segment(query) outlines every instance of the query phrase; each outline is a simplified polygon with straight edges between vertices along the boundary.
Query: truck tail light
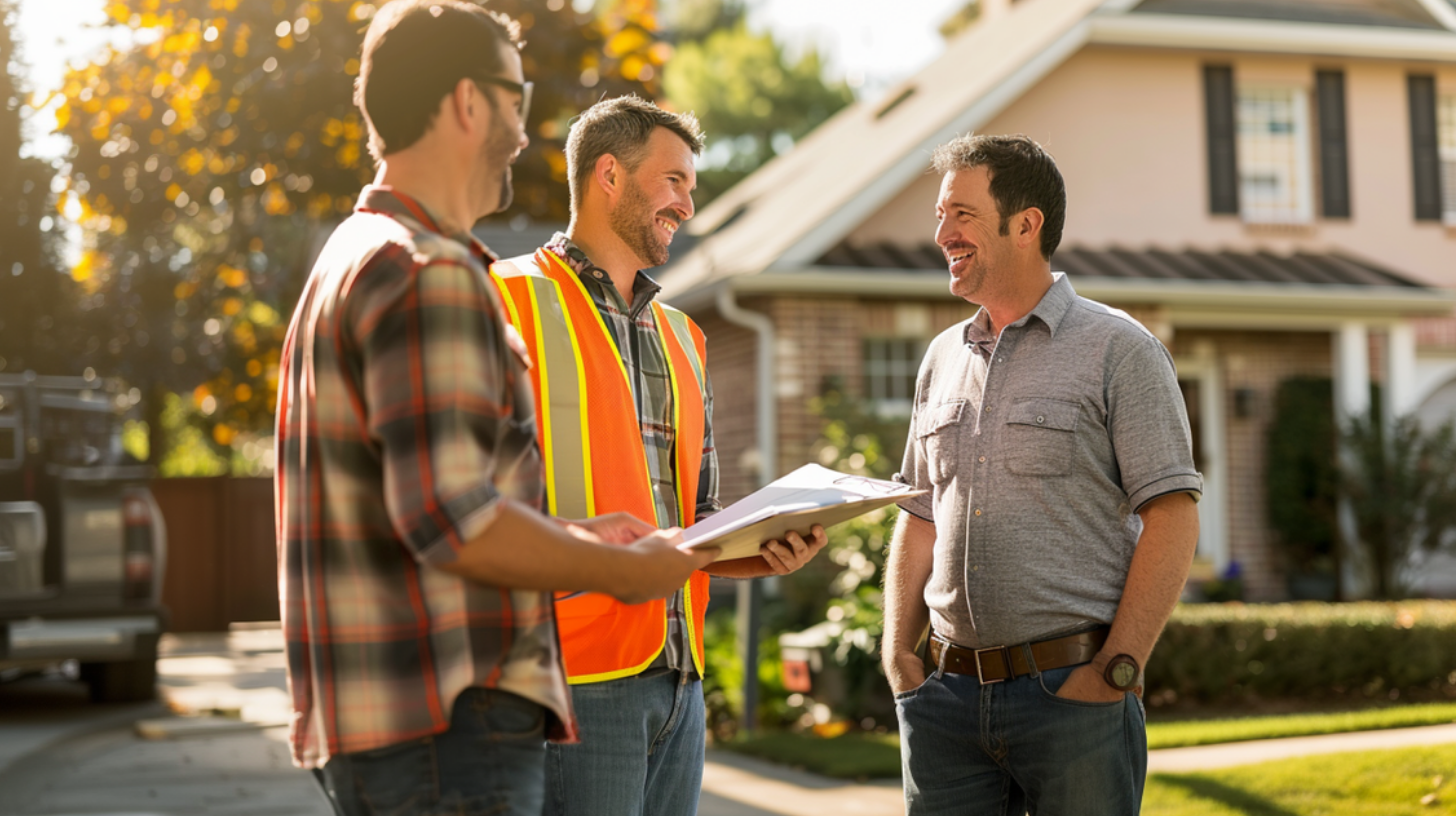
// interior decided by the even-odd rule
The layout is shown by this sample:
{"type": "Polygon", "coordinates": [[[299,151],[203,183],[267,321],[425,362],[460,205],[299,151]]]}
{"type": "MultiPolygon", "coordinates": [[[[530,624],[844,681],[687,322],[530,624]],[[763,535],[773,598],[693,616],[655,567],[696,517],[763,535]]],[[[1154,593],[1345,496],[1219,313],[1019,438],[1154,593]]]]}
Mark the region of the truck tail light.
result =
{"type": "Polygon", "coordinates": [[[128,492],[123,499],[124,535],[124,574],[123,597],[128,600],[145,600],[151,597],[154,583],[155,553],[153,523],[151,508],[145,496],[136,492],[128,492]]]}

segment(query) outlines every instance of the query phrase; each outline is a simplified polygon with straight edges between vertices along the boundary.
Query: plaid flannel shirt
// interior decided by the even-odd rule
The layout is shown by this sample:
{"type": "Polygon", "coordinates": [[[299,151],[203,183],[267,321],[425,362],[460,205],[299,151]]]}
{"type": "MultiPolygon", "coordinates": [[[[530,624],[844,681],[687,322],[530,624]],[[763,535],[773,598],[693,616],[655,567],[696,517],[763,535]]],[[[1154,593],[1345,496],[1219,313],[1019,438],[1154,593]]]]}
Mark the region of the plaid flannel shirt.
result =
{"type": "MultiPolygon", "coordinates": [[[[647,459],[657,513],[665,527],[685,524],[678,516],[674,454],[676,441],[670,377],[653,311],[648,306],[662,288],[646,273],[639,270],[633,284],[633,298],[630,306],[611,282],[610,276],[587,257],[584,251],[562,233],[556,233],[544,249],[560,257],[579,276],[613,337],[622,362],[629,376],[647,459]]],[[[712,391],[710,381],[705,388],[703,447],[695,511],[699,521],[722,508],[718,500],[719,469],[712,434],[712,391]]],[[[668,601],[669,631],[665,650],[648,670],[665,667],[697,675],[686,641],[684,602],[681,589],[668,601]]]]}
{"type": "Polygon", "coordinates": [[[523,345],[508,333],[496,296],[484,279],[491,253],[466,233],[445,235],[422,206],[385,187],[366,187],[354,212],[331,236],[305,286],[287,336],[281,363],[276,478],[281,604],[293,709],[291,745],[295,763],[319,768],[333,755],[374,749],[446,731],[457,694],[472,685],[505,690],[544,705],[554,739],[574,741],[575,733],[550,594],[482,586],[436,569],[489,525],[502,499],[541,508],[543,474],[523,345]]]}

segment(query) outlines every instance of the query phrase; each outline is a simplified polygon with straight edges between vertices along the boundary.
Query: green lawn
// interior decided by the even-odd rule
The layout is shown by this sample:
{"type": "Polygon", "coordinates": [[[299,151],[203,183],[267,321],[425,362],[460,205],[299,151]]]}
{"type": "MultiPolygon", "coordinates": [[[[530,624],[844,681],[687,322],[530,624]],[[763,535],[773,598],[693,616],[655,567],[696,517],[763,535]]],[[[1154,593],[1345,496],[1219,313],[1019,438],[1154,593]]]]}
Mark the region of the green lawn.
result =
{"type": "MultiPolygon", "coordinates": [[[[1278,738],[1441,724],[1456,721],[1456,702],[1410,705],[1361,711],[1153,723],[1148,726],[1149,749],[1157,749],[1278,738]]],[[[899,736],[853,733],[830,739],[784,732],[771,732],[749,739],[719,745],[723,748],[837,778],[892,778],[900,775],[899,736]]],[[[1456,765],[1446,774],[1456,780],[1456,765]]],[[[1281,811],[1266,811],[1275,816],[1281,811]]]]}
{"type": "Polygon", "coordinates": [[[1147,784],[1141,816],[1456,816],[1456,745],[1298,758],[1217,771],[1183,774],[1152,774],[1147,784]]]}
{"type": "Polygon", "coordinates": [[[831,777],[847,779],[892,778],[901,775],[900,752],[898,735],[853,733],[829,739],[785,732],[768,732],[755,737],[718,744],[722,748],[831,777]]]}
{"type": "Polygon", "coordinates": [[[1388,729],[1456,722],[1456,703],[1431,703],[1410,705],[1351,712],[1321,713],[1229,719],[1150,723],[1147,730],[1150,749],[1155,749],[1214,744],[1262,739],[1388,729]]]}

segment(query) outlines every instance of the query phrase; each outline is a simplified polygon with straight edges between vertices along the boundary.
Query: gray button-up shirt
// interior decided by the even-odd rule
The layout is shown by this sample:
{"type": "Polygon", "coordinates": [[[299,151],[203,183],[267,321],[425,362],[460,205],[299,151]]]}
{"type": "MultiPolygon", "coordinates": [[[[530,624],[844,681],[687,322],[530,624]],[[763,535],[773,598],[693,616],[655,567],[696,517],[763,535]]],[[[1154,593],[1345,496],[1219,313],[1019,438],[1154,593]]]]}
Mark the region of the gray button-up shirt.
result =
{"type": "Polygon", "coordinates": [[[1076,295],[1065,275],[1057,273],[1052,287],[1028,315],[992,336],[985,310],[934,339],[919,372],[914,409],[901,480],[932,492],[904,502],[902,508],[935,524],[934,567],[924,593],[935,631],[956,643],[975,648],[1029,642],[1113,620],[1142,527],[1137,511],[1152,498],[1179,491],[1200,496],[1202,481],[1193,464],[1189,426],[1171,357],[1161,342],[1126,313],[1076,295]]]}

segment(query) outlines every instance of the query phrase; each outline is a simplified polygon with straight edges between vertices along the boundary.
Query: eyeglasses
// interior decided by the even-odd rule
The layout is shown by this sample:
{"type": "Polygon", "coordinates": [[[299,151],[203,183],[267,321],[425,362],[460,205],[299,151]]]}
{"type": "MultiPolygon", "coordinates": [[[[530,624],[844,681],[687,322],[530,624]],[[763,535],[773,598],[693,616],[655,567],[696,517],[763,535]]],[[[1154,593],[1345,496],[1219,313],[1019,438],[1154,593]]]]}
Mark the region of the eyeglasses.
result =
{"type": "Polygon", "coordinates": [[[517,107],[520,121],[524,124],[529,114],[533,91],[533,82],[520,83],[501,77],[488,76],[474,78],[476,82],[490,84],[501,87],[519,94],[520,100],[517,107]]]}

